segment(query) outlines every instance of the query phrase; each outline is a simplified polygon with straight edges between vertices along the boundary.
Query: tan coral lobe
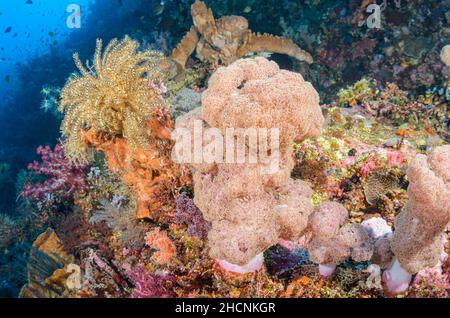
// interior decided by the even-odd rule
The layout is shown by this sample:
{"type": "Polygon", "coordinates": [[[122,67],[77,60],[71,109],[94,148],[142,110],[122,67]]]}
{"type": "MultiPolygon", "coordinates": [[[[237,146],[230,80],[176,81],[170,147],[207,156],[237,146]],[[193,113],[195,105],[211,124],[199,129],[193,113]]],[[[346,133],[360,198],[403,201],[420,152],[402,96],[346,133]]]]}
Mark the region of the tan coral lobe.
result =
{"type": "Polygon", "coordinates": [[[311,261],[320,264],[337,264],[349,257],[357,261],[365,261],[371,259],[373,252],[373,244],[365,229],[359,224],[353,224],[347,223],[348,216],[348,212],[341,204],[334,202],[326,202],[319,206],[312,215],[310,221],[312,234],[312,238],[309,244],[308,249],[311,261]]]}
{"type": "Polygon", "coordinates": [[[447,45],[442,48],[440,56],[443,63],[447,65],[450,69],[450,45],[447,45]]]}
{"type": "Polygon", "coordinates": [[[449,179],[450,163],[450,144],[436,148],[429,156],[417,155],[411,162],[407,171],[407,175],[410,182],[408,189],[409,200],[406,209],[397,216],[395,224],[396,228],[391,243],[392,250],[404,269],[413,274],[427,267],[435,266],[439,262],[440,251],[441,233],[444,232],[450,221],[450,183],[449,179]]]}

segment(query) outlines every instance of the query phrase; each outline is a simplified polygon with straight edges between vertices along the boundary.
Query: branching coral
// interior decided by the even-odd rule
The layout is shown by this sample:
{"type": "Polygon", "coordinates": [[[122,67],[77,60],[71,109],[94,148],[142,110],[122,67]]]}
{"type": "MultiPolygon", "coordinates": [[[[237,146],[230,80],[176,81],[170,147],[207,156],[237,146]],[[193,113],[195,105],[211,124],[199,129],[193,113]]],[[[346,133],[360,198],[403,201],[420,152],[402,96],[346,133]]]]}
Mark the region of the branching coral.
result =
{"type": "Polygon", "coordinates": [[[87,190],[87,186],[86,173],[89,166],[73,163],[67,158],[64,150],[58,143],[53,150],[48,146],[39,146],[36,153],[41,156],[42,163],[35,161],[28,165],[28,169],[38,175],[47,177],[46,181],[33,184],[26,183],[21,193],[24,197],[36,201],[43,206],[50,206],[55,203],[59,199],[66,199],[76,194],[81,194],[87,190]]]}
{"type": "Polygon", "coordinates": [[[102,54],[102,41],[98,39],[92,66],[87,62],[85,68],[76,53],[73,58],[81,74],[70,78],[61,92],[59,110],[65,113],[61,128],[65,143],[66,151],[69,159],[86,160],[86,145],[81,132],[89,131],[96,136],[108,139],[116,137],[124,137],[131,145],[143,147],[148,145],[147,133],[145,126],[157,107],[164,107],[164,102],[160,95],[159,85],[163,79],[163,74],[159,70],[161,55],[153,51],[138,52],[139,43],[127,37],[120,41],[114,39],[109,43],[102,54]]]}
{"type": "Polygon", "coordinates": [[[203,1],[196,0],[191,9],[194,25],[184,37],[178,46],[172,51],[171,58],[177,65],[179,70],[184,69],[187,60],[195,49],[198,57],[202,60],[215,64],[221,64],[228,65],[237,60],[251,53],[262,52],[271,52],[289,55],[301,61],[306,61],[308,64],[313,62],[312,56],[307,52],[299,48],[292,40],[267,34],[255,34],[248,29],[249,25],[247,19],[241,16],[225,16],[215,21],[212,10],[207,7],[203,1]]]}
{"type": "MultiPolygon", "coordinates": [[[[308,217],[312,211],[310,200],[312,191],[304,181],[290,179],[290,173],[293,167],[292,145],[295,140],[318,136],[324,120],[320,111],[318,94],[309,83],[304,81],[301,75],[279,69],[275,63],[262,58],[240,60],[225,68],[220,68],[210,79],[208,89],[203,93],[201,110],[197,109],[177,119],[176,127],[192,130],[198,121],[205,127],[211,126],[219,129],[221,134],[225,137],[227,128],[250,128],[279,129],[279,146],[272,143],[266,149],[274,155],[279,152],[279,161],[274,157],[255,163],[231,163],[224,160],[229,154],[223,156],[219,162],[210,163],[204,162],[194,163],[194,200],[206,219],[213,224],[208,236],[211,257],[241,266],[246,264],[267,248],[281,240],[294,240],[299,238],[307,225],[308,217]],[[269,166],[276,169],[263,169],[269,166]]],[[[241,137],[242,130],[235,129],[234,139],[241,137]]],[[[260,147],[258,155],[268,155],[260,147]]],[[[204,140],[204,146],[212,140],[204,140]]]]}
{"type": "Polygon", "coordinates": [[[450,221],[450,176],[450,146],[446,145],[437,148],[427,156],[418,154],[410,163],[407,172],[409,183],[408,191],[409,199],[406,209],[397,216],[395,224],[396,228],[391,241],[391,248],[396,258],[390,268],[385,272],[384,278],[389,291],[396,292],[404,291],[408,286],[411,275],[425,268],[435,266],[439,261],[441,250],[441,234],[447,227],[450,221]]]}

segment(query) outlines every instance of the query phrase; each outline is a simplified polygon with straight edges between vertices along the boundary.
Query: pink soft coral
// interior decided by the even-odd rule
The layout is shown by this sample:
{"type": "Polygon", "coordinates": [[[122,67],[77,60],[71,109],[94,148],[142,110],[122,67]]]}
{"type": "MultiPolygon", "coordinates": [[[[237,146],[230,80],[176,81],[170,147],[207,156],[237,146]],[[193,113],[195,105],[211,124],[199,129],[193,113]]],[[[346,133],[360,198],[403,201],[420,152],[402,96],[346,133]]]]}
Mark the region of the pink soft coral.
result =
{"type": "MultiPolygon", "coordinates": [[[[312,212],[310,201],[313,192],[307,184],[299,180],[291,180],[290,175],[294,165],[292,143],[311,137],[317,137],[320,133],[324,121],[319,104],[319,98],[315,89],[298,74],[279,69],[278,65],[263,58],[239,60],[227,67],[219,68],[210,80],[208,88],[203,95],[201,109],[196,109],[177,120],[176,127],[192,130],[197,121],[202,128],[215,127],[226,137],[226,128],[279,128],[280,146],[276,147],[268,146],[268,152],[280,154],[274,171],[264,170],[274,162],[240,163],[194,163],[194,200],[206,219],[213,224],[208,236],[211,257],[233,264],[244,266],[267,248],[281,240],[296,240],[301,237],[307,226],[308,217],[312,212]]],[[[243,137],[237,129],[233,137],[243,137]]],[[[210,140],[203,140],[203,146],[207,145],[210,140]]]]}
{"type": "Polygon", "coordinates": [[[21,194],[26,198],[36,201],[43,206],[51,206],[59,198],[67,198],[72,196],[76,193],[84,193],[87,189],[86,173],[89,167],[86,165],[79,165],[66,158],[64,151],[61,145],[57,144],[52,151],[49,146],[39,146],[36,153],[41,156],[42,163],[35,161],[28,165],[28,169],[38,175],[45,176],[47,180],[33,184],[29,183],[25,184],[21,194]]]}
{"type": "Polygon", "coordinates": [[[441,253],[441,233],[445,231],[450,221],[450,176],[450,144],[436,148],[429,156],[417,155],[411,162],[407,171],[407,175],[410,182],[408,189],[409,200],[406,209],[397,216],[395,224],[395,231],[391,241],[391,247],[395,257],[391,267],[385,273],[384,277],[385,283],[389,290],[397,292],[404,291],[408,286],[411,275],[429,267],[435,266],[439,261],[441,253]],[[396,279],[400,276],[404,278],[403,280],[396,279]]]}

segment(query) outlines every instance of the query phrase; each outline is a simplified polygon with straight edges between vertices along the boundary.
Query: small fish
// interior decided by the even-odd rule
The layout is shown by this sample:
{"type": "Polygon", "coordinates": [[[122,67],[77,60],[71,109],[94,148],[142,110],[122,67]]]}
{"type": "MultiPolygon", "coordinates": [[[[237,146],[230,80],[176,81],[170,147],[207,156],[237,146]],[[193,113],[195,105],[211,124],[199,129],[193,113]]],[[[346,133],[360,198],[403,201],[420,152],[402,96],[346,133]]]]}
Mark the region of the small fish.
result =
{"type": "Polygon", "coordinates": [[[24,3],[29,4],[33,4],[32,0],[28,0],[24,3]]]}
{"type": "Polygon", "coordinates": [[[12,29],[12,27],[10,26],[6,28],[4,32],[5,33],[9,33],[12,29]]]}
{"type": "Polygon", "coordinates": [[[153,13],[156,15],[160,15],[164,12],[165,6],[163,2],[159,2],[161,3],[156,3],[153,7],[153,13]]]}
{"type": "Polygon", "coordinates": [[[50,31],[49,33],[48,31],[48,35],[51,37],[53,37],[55,35],[54,32],[50,31]]]}
{"type": "Polygon", "coordinates": [[[250,6],[246,6],[243,11],[244,13],[248,13],[252,12],[252,7],[250,6]]]}
{"type": "Polygon", "coordinates": [[[11,82],[11,78],[10,75],[6,75],[4,79],[6,83],[10,83],[11,82]]]}

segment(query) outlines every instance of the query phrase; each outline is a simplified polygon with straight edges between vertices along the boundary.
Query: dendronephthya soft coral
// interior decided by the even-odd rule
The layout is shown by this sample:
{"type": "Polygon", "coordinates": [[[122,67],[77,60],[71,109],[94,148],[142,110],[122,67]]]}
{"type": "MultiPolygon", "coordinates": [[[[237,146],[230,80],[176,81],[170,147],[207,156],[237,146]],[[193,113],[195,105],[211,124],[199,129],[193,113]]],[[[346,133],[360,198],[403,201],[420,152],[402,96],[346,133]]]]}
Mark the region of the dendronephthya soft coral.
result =
{"type": "Polygon", "coordinates": [[[411,162],[406,173],[410,182],[408,189],[409,200],[406,209],[397,216],[395,224],[395,230],[390,245],[395,256],[388,270],[385,271],[383,279],[389,292],[402,292],[408,288],[412,275],[427,267],[432,267],[439,263],[441,252],[441,243],[442,235],[450,221],[450,145],[445,145],[437,148],[428,155],[417,155],[411,162]]]}

